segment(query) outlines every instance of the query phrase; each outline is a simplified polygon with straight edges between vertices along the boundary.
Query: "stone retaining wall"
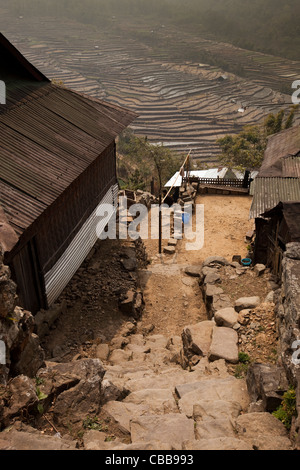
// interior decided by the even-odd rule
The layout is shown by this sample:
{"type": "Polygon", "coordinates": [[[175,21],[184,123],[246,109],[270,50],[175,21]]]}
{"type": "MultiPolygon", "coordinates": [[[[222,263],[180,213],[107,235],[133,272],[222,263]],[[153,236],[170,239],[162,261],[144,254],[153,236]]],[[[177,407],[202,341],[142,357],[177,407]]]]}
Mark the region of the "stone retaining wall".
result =
{"type": "Polygon", "coordinates": [[[300,243],[289,243],[283,259],[282,283],[281,287],[276,294],[276,309],[280,346],[281,360],[287,374],[289,381],[296,389],[296,398],[297,418],[295,424],[296,445],[299,450],[300,446],[300,353],[300,243]]]}
{"type": "Polygon", "coordinates": [[[40,346],[38,337],[34,332],[35,324],[34,317],[28,312],[17,306],[18,301],[17,294],[17,287],[11,278],[10,269],[3,264],[3,249],[0,243],[0,337],[2,354],[0,364],[0,384],[6,384],[9,377],[20,374],[24,374],[30,377],[34,377],[38,369],[43,365],[44,359],[43,351],[40,346]]]}
{"type": "Polygon", "coordinates": [[[297,358],[295,341],[299,341],[300,347],[300,243],[291,243],[287,245],[287,249],[284,255],[283,262],[282,282],[281,287],[276,293],[276,311],[281,353],[281,359],[291,382],[294,383],[297,373],[300,368],[295,362],[297,358]]]}

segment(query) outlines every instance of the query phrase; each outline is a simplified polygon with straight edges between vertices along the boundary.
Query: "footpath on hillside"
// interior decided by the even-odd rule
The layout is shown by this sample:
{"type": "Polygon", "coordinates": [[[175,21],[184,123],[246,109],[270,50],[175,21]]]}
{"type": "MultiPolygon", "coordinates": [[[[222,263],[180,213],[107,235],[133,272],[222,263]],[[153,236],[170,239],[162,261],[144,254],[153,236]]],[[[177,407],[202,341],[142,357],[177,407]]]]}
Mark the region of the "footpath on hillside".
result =
{"type": "MultiPolygon", "coordinates": [[[[31,448],[105,450],[286,450],[293,447],[287,429],[267,408],[268,401],[260,400],[249,388],[246,371],[257,363],[267,364],[267,373],[277,361],[277,340],[274,313],[272,276],[264,266],[259,270],[244,267],[231,259],[234,255],[246,256],[247,250],[246,233],[254,227],[248,219],[250,200],[247,196],[221,196],[207,195],[198,197],[197,202],[205,206],[205,243],[200,251],[186,251],[186,239],[178,240],[172,254],[158,254],[158,240],[145,240],[143,246],[112,241],[102,242],[76,275],[60,298],[65,310],[44,336],[43,346],[47,355],[46,366],[37,373],[40,414],[17,420],[9,432],[0,434],[0,448],[31,448]],[[123,295],[124,291],[136,293],[132,297],[123,295]]],[[[6,411],[6,422],[18,415],[15,404],[6,411]]],[[[279,397],[271,389],[272,401],[279,397]]],[[[163,249],[170,242],[164,240],[163,249]]]]}

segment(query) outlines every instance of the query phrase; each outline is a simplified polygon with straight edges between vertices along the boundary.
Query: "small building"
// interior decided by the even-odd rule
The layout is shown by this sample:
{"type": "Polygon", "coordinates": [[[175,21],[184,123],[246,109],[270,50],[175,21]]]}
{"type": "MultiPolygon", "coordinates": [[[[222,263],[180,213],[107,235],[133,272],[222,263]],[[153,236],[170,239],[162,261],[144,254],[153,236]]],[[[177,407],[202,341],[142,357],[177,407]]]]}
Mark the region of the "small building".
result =
{"type": "MultiPolygon", "coordinates": [[[[250,210],[250,219],[255,219],[255,229],[256,235],[254,249],[254,263],[270,264],[276,275],[280,270],[282,249],[284,252],[284,246],[287,242],[287,238],[278,239],[278,234],[275,236],[272,230],[275,215],[279,217],[281,211],[281,223],[285,223],[287,216],[291,220],[291,214],[294,210],[297,218],[298,204],[300,201],[300,126],[296,126],[269,137],[268,143],[261,168],[255,180],[251,183],[250,192],[253,198],[250,210]]],[[[293,236],[296,234],[293,229],[293,236]]]]}
{"type": "Polygon", "coordinates": [[[281,202],[274,208],[262,214],[263,220],[265,221],[263,230],[264,234],[265,255],[264,264],[271,268],[272,272],[281,277],[281,272],[283,255],[286,250],[286,246],[288,243],[295,242],[300,243],[300,201],[294,202],[281,202]]]}
{"type": "Polygon", "coordinates": [[[137,116],[129,110],[74,92],[67,88],[55,85],[29,62],[4,36],[0,34],[0,78],[6,85],[6,105],[0,105],[0,207],[0,240],[5,250],[5,263],[9,265],[16,283],[21,306],[35,313],[41,308],[47,308],[55,301],[89,253],[96,241],[97,207],[103,203],[117,204],[118,187],[116,171],[116,138],[137,116]]]}

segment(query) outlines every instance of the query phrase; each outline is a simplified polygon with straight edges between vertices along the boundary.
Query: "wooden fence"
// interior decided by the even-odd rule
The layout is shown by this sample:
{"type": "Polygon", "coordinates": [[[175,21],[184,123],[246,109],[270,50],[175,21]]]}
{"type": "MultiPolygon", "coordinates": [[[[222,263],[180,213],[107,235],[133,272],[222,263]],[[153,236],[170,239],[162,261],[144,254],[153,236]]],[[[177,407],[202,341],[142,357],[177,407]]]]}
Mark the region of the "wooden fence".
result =
{"type": "Polygon", "coordinates": [[[222,186],[226,186],[239,188],[243,188],[244,181],[240,179],[234,179],[214,178],[205,178],[191,177],[188,179],[184,178],[184,182],[189,181],[190,183],[195,182],[193,183],[197,183],[200,185],[205,185],[222,186]]]}

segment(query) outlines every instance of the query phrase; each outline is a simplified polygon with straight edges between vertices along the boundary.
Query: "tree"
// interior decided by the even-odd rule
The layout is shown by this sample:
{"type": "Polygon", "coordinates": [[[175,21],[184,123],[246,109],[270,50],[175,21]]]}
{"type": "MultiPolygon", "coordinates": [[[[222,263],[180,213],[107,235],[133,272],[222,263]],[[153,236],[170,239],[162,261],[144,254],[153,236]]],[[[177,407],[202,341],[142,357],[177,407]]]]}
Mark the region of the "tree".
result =
{"type": "Polygon", "coordinates": [[[275,134],[292,126],[297,107],[292,107],[286,120],[284,120],[285,112],[282,110],[276,114],[270,114],[265,121],[263,126],[246,126],[238,135],[229,135],[217,140],[217,142],[221,148],[222,152],[219,158],[220,162],[225,166],[243,171],[246,169],[251,170],[255,170],[259,169],[262,163],[267,143],[268,136],[275,134]]]}
{"type": "Polygon", "coordinates": [[[122,175],[122,180],[127,182],[125,184],[128,189],[136,190],[137,189],[150,190],[153,177],[157,182],[160,189],[182,165],[183,157],[174,153],[169,149],[161,145],[155,145],[150,143],[146,137],[142,138],[134,135],[130,129],[126,129],[121,135],[117,142],[118,160],[118,165],[122,175]]]}

